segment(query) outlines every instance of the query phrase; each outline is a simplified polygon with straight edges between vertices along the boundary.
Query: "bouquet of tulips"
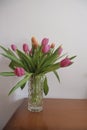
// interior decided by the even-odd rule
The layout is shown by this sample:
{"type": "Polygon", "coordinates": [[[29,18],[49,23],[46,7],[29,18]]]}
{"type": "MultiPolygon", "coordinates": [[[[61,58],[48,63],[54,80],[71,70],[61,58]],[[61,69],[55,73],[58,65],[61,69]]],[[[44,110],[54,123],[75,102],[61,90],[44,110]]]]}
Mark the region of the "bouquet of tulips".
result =
{"type": "Polygon", "coordinates": [[[69,66],[73,63],[72,60],[75,56],[69,58],[68,56],[62,55],[61,56],[63,49],[61,45],[56,49],[55,48],[55,43],[49,44],[49,39],[47,38],[42,39],[41,43],[38,42],[35,37],[32,37],[31,39],[31,43],[32,45],[30,49],[28,45],[29,44],[24,43],[23,45],[23,49],[24,50],[20,51],[15,44],[12,44],[10,48],[6,49],[6,48],[0,45],[0,48],[5,52],[0,54],[7,58],[11,60],[10,61],[9,67],[11,68],[11,72],[0,72],[0,75],[3,76],[18,76],[18,77],[22,76],[23,78],[10,90],[9,94],[10,94],[16,90],[16,89],[20,87],[22,89],[24,88],[26,84],[30,77],[40,75],[45,75],[44,86],[44,92],[46,96],[47,94],[49,89],[48,88],[46,73],[53,71],[52,72],[54,73],[60,83],[60,79],[57,71],[56,70],[60,68],[69,66]],[[61,59],[63,56],[64,58],[61,61],[61,59]]]}

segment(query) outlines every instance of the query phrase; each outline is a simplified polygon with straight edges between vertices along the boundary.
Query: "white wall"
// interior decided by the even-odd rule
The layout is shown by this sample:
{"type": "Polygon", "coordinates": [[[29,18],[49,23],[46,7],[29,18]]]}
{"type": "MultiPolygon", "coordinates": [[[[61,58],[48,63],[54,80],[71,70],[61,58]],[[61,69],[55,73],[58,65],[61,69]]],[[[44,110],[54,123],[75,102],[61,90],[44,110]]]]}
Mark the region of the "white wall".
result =
{"type": "MultiPolygon", "coordinates": [[[[87,98],[87,44],[87,0],[34,0],[0,0],[0,44],[5,45],[3,46],[8,47],[13,43],[14,43],[20,48],[22,47],[22,43],[26,42],[30,44],[30,40],[32,36],[35,36],[41,42],[42,38],[47,37],[50,39],[50,42],[55,42],[56,46],[62,44],[64,49],[64,52],[68,52],[70,56],[71,55],[77,55],[77,57],[74,61],[75,63],[71,66],[70,67],[59,70],[59,72],[61,81],[60,85],[57,81],[57,80],[52,73],[48,74],[48,80],[50,88],[50,89],[49,93],[47,97],[60,98],[87,98]]],[[[27,97],[27,87],[22,91],[19,89],[12,95],[9,98],[8,95],[7,95],[12,86],[16,83],[18,79],[14,77],[8,77],[6,78],[0,77],[0,130],[1,130],[11,116],[12,114],[19,105],[24,97],[27,97]]],[[[9,71],[8,67],[9,61],[1,56],[0,57],[0,71],[9,71]]]]}

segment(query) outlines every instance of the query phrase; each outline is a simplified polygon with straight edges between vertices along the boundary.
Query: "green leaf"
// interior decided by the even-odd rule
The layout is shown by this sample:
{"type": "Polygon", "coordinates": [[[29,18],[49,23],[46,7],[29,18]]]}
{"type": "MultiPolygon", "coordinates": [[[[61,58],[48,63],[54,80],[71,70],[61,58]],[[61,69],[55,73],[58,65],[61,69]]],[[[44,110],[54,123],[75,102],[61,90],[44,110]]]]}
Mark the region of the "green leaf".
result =
{"type": "Polygon", "coordinates": [[[47,82],[47,78],[45,76],[44,84],[44,88],[43,86],[44,92],[44,94],[47,95],[49,90],[49,88],[47,82]]]}
{"type": "Polygon", "coordinates": [[[16,65],[17,67],[20,66],[18,67],[23,67],[22,63],[21,63],[20,59],[17,58],[15,54],[14,54],[12,50],[8,49],[8,50],[4,48],[4,47],[0,45],[0,47],[7,53],[5,54],[2,53],[0,54],[7,58],[11,60],[11,64],[10,62],[9,67],[12,69],[14,69],[16,65]]]}
{"type": "Polygon", "coordinates": [[[60,78],[56,70],[53,71],[53,72],[57,78],[60,84],[60,78]]]}
{"type": "Polygon", "coordinates": [[[42,69],[41,72],[45,74],[46,73],[53,71],[60,68],[60,63],[58,61],[58,63],[51,65],[49,65],[49,66],[42,69]]]}
{"type": "MultiPolygon", "coordinates": [[[[9,65],[10,68],[14,70],[15,68],[15,62],[11,61],[9,65]]],[[[17,65],[17,67],[18,67],[18,66],[17,65]]]]}
{"type": "Polygon", "coordinates": [[[43,66],[44,62],[46,61],[47,55],[45,55],[43,54],[40,58],[40,62],[38,66],[39,69],[41,66],[43,66]]]}
{"type": "Polygon", "coordinates": [[[71,60],[75,58],[77,56],[73,56],[69,59],[71,60]]]}
{"type": "Polygon", "coordinates": [[[14,72],[0,72],[0,76],[15,76],[14,72]]]}
{"type": "Polygon", "coordinates": [[[54,63],[55,63],[56,59],[57,61],[58,55],[58,47],[51,55],[47,55],[47,57],[46,57],[42,66],[45,67],[54,63]]]}
{"type": "Polygon", "coordinates": [[[9,49],[7,49],[0,45],[0,48],[4,50],[6,53],[7,54],[8,54],[12,55],[16,57],[16,56],[13,52],[13,51],[8,48],[9,49]]]}
{"type": "Polygon", "coordinates": [[[0,45],[0,48],[4,50],[7,54],[11,54],[8,52],[10,51],[4,48],[4,47],[0,45]]]}
{"type": "Polygon", "coordinates": [[[14,92],[17,88],[22,87],[23,87],[23,86],[29,79],[32,74],[31,73],[26,76],[13,87],[10,91],[8,95],[9,95],[14,92]]]}
{"type": "Polygon", "coordinates": [[[21,86],[22,91],[25,86],[26,84],[25,82],[22,86],[21,84],[21,86]]]}
{"type": "Polygon", "coordinates": [[[16,58],[16,57],[9,54],[5,55],[7,54],[2,54],[3,56],[15,62],[16,65],[16,63],[21,67],[23,67],[23,65],[21,61],[19,60],[21,59],[16,58]]]}
{"type": "Polygon", "coordinates": [[[24,66],[24,68],[28,73],[29,71],[31,66],[29,64],[25,57],[18,51],[17,52],[17,53],[21,61],[24,66]]]}
{"type": "Polygon", "coordinates": [[[29,55],[25,54],[19,50],[17,50],[17,53],[19,57],[24,65],[25,66],[27,66],[24,68],[31,72],[31,70],[32,72],[34,68],[35,70],[31,57],[29,55]]]}
{"type": "Polygon", "coordinates": [[[36,48],[34,53],[33,57],[32,57],[34,62],[36,63],[34,64],[38,64],[40,62],[40,58],[42,54],[41,47],[42,46],[38,46],[38,48],[36,48]]]}

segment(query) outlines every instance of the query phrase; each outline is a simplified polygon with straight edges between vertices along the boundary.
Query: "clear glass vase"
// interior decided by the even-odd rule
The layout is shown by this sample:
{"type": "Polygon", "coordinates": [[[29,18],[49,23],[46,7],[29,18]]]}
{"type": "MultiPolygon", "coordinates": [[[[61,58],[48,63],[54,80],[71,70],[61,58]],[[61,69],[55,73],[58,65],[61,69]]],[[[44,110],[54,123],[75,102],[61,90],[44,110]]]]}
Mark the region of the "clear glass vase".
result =
{"type": "Polygon", "coordinates": [[[44,75],[42,76],[32,76],[29,81],[28,86],[28,110],[32,112],[39,112],[43,110],[43,87],[45,76],[44,75]]]}

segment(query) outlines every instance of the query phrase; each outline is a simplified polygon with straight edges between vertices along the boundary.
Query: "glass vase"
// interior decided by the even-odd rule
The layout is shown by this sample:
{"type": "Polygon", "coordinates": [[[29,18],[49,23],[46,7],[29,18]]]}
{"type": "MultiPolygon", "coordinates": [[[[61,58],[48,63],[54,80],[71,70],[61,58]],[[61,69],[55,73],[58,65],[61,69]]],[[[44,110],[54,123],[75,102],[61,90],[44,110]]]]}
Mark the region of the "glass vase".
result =
{"type": "Polygon", "coordinates": [[[42,76],[32,76],[29,81],[28,86],[28,110],[32,112],[39,112],[43,110],[43,87],[45,76],[44,75],[42,76]]]}

